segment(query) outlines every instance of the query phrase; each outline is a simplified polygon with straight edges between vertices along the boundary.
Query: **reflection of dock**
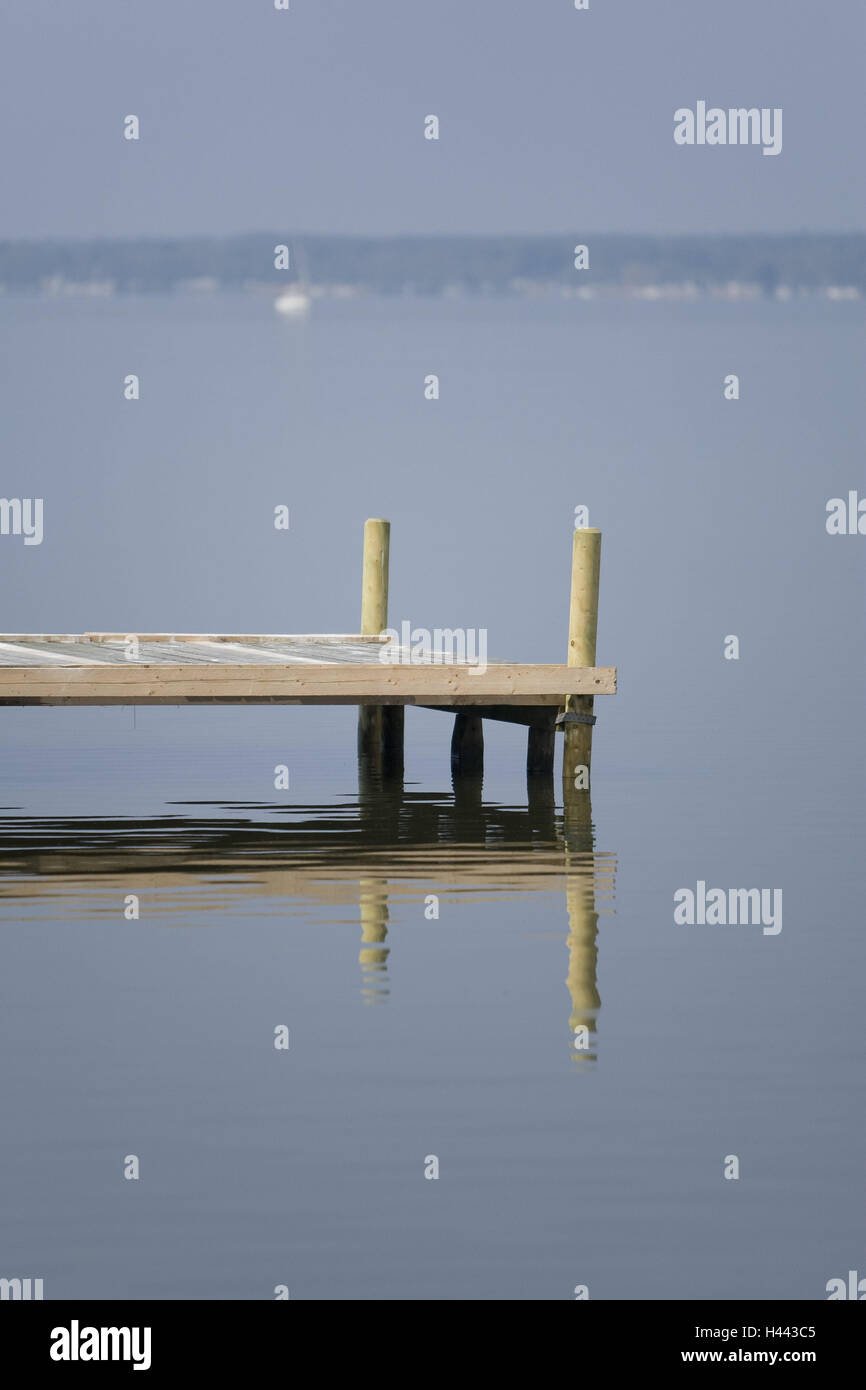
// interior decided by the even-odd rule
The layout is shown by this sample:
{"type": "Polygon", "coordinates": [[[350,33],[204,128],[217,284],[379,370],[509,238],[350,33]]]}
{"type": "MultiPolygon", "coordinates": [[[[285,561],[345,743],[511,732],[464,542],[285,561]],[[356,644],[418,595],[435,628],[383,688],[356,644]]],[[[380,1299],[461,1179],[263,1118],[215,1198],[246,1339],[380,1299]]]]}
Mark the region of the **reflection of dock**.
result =
{"type": "MultiPolygon", "coordinates": [[[[595,851],[588,796],[560,812],[544,788],[536,788],[523,807],[507,807],[483,802],[480,778],[455,778],[453,792],[433,795],[405,789],[401,781],[374,777],[362,766],[358,799],[339,806],[250,806],[244,815],[195,814],[133,819],[31,819],[11,815],[0,819],[0,912],[5,920],[71,920],[118,915],[127,894],[140,899],[140,925],[174,926],[238,917],[321,917],[321,906],[337,909],[338,919],[360,921],[359,957],[364,997],[373,1004],[389,993],[389,918],[408,903],[420,909],[426,894],[437,894],[444,902],[486,902],[540,892],[564,895],[569,917],[567,986],[571,997],[569,1039],[580,1024],[594,1036],[599,1002],[596,981],[598,916],[611,908],[616,868],[614,856],[595,851]]],[[[591,1061],[595,1054],[589,1047],[574,1057],[591,1061]]]]}
{"type": "Polygon", "coordinates": [[[590,847],[565,862],[561,840],[561,814],[485,804],[470,808],[452,798],[385,788],[375,800],[337,806],[251,807],[249,817],[166,816],[143,819],[38,819],[2,816],[3,847],[0,851],[0,903],[44,899],[48,909],[60,903],[66,915],[78,899],[113,899],[120,888],[151,898],[152,916],[184,914],[192,901],[212,909],[255,916],[257,899],[268,916],[276,910],[268,900],[283,897],[339,906],[357,902],[360,879],[387,879],[391,901],[416,899],[419,883],[488,901],[503,893],[564,890],[569,873],[584,877],[593,868],[606,879],[612,871],[613,856],[594,854],[590,847]]]}

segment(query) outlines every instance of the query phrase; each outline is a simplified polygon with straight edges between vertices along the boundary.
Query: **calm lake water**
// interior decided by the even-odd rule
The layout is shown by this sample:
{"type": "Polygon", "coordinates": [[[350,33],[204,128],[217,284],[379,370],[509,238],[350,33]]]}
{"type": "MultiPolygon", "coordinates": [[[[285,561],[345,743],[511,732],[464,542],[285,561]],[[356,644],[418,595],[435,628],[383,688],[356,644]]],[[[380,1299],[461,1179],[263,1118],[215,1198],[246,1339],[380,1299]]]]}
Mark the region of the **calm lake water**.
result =
{"type": "Polygon", "coordinates": [[[593,1298],[824,1298],[828,1279],[866,1266],[863,1172],[865,538],[826,535],[825,502],[865,487],[861,303],[714,304],[376,300],[316,304],[308,322],[281,322],[266,300],[228,297],[0,302],[2,495],[45,498],[44,543],[0,537],[3,630],[354,631],[359,619],[362,522],[379,514],[392,519],[391,622],[488,629],[491,656],[538,661],[565,660],[572,515],[581,503],[604,533],[598,662],[619,667],[620,693],[597,699],[592,804],[576,817],[543,793],[526,794],[524,731],[488,724],[484,782],[451,787],[448,716],[409,710],[404,783],[377,787],[355,764],[355,711],[285,708],[5,709],[0,712],[1,1277],[43,1277],[46,1298],[271,1298],[280,1284],[296,1299],[570,1299],[582,1283],[593,1298]],[[711,887],[783,889],[783,929],[675,925],[673,894],[700,881],[711,887]],[[126,374],[140,375],[141,400],[123,400],[126,374]],[[740,400],[723,400],[726,374],[740,375],[740,400]],[[289,532],[272,527],[277,505],[291,508],[289,532]],[[290,768],[290,790],[274,790],[275,765],[290,768]],[[440,400],[424,400],[427,374],[440,376],[440,400]],[[138,1156],[140,1180],[124,1180],[126,1156],[138,1156]],[[739,661],[722,656],[727,636],[739,637],[739,661]],[[727,1155],[739,1157],[739,1180],[724,1179],[727,1155]]]}

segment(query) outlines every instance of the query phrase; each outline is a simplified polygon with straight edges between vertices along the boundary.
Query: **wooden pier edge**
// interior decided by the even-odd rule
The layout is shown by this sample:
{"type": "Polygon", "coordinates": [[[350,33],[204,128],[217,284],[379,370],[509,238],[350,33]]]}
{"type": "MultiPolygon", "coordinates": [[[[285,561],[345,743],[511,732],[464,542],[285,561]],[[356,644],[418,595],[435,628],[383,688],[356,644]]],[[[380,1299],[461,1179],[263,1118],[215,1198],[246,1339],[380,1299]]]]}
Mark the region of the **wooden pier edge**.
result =
{"type": "Polygon", "coordinates": [[[46,665],[0,664],[0,701],[7,703],[191,703],[232,700],[240,704],[260,701],[293,704],[355,704],[363,707],[415,705],[451,709],[465,708],[475,715],[530,724],[545,723],[545,711],[554,712],[562,705],[562,692],[603,694],[615,692],[614,668],[570,669],[560,665],[491,665],[477,674],[465,664],[396,664],[336,662],[249,664],[241,662],[184,664],[87,660],[78,659],[74,664],[46,665]]]}
{"type": "Polygon", "coordinates": [[[386,652],[374,649],[387,638],[391,523],[371,517],[364,528],[360,633],[299,635],[154,633],[0,634],[0,705],[275,704],[357,704],[359,768],[363,776],[403,778],[404,708],[407,704],[450,712],[455,716],[451,753],[452,773],[479,796],[484,758],[484,719],[504,720],[527,726],[526,772],[531,796],[551,801],[556,727],[564,729],[563,804],[583,807],[588,798],[595,696],[616,692],[616,669],[596,666],[601,534],[597,528],[578,528],[573,535],[567,666],[494,662],[475,665],[466,660],[417,660],[409,647],[391,644],[386,652]]]}

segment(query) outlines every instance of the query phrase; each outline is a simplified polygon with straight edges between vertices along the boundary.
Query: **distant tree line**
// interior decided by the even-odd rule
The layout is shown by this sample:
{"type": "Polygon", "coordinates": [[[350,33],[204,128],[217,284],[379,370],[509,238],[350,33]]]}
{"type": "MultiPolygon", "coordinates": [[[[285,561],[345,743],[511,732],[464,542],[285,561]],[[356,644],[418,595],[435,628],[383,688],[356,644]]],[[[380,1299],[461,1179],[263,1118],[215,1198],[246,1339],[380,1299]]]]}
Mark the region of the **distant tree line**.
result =
{"type": "Polygon", "coordinates": [[[52,276],[75,282],[110,281],[122,292],[165,292],[185,281],[211,279],[228,288],[252,283],[283,285],[294,276],[274,268],[274,247],[288,244],[293,262],[313,284],[342,284],[381,293],[437,294],[452,287],[470,293],[503,292],[515,282],[572,285],[636,285],[691,281],[703,288],[735,281],[757,283],[770,293],[779,285],[809,288],[848,284],[866,292],[866,233],[663,237],[622,235],[538,236],[449,236],[373,237],[312,235],[297,237],[277,232],[220,238],[0,241],[0,284],[11,290],[35,289],[52,276]],[[574,248],[579,242],[589,247],[589,269],[574,269],[574,248]]]}

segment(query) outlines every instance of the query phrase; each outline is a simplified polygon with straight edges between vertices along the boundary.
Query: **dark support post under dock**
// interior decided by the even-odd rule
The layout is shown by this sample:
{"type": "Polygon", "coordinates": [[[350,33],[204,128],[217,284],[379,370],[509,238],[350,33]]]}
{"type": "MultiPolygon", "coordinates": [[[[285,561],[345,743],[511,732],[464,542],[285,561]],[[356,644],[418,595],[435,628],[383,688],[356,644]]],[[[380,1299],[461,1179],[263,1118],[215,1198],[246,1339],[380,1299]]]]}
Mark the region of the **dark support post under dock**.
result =
{"type": "Polygon", "coordinates": [[[457,712],[451,743],[451,768],[454,775],[480,777],[483,773],[484,744],[483,739],[483,722],[481,717],[474,713],[457,712]]]}
{"type": "MultiPolygon", "coordinates": [[[[574,531],[569,631],[568,666],[595,667],[597,632],[601,538],[600,529],[586,527],[574,531]]],[[[566,803],[588,793],[592,745],[592,729],[595,721],[592,696],[577,695],[567,697],[564,715],[563,798],[566,803]]]]}
{"type": "MultiPolygon", "coordinates": [[[[358,733],[358,752],[370,771],[386,777],[403,777],[403,758],[404,709],[402,705],[363,706],[359,708],[358,733]]],[[[365,522],[363,560],[361,634],[378,635],[387,628],[390,522],[382,519],[370,519],[365,522]]]]}
{"type": "Polygon", "coordinates": [[[549,723],[530,725],[528,732],[527,759],[526,772],[528,778],[551,777],[553,771],[555,747],[555,724],[552,716],[549,723]]]}

